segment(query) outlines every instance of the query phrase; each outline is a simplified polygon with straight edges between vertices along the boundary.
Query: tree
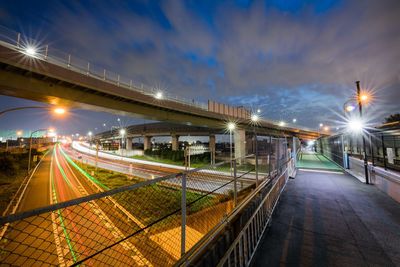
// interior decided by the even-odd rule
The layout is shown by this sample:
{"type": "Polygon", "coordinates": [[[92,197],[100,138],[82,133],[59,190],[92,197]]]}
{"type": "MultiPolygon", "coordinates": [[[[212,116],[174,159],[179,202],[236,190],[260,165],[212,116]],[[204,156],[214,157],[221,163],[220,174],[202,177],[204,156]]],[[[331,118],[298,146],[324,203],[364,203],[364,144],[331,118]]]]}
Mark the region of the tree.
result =
{"type": "Polygon", "coordinates": [[[385,123],[388,123],[400,121],[400,113],[395,113],[397,114],[393,114],[386,118],[385,119],[385,123]]]}

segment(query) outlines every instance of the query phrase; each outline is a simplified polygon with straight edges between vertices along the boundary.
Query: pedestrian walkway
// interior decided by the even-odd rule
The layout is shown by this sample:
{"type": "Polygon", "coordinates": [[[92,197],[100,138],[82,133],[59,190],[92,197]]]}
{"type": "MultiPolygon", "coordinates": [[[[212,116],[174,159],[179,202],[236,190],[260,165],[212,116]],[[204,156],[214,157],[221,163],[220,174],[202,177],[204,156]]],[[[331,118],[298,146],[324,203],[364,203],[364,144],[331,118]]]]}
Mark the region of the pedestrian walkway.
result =
{"type": "Polygon", "coordinates": [[[348,174],[324,171],[299,170],[295,179],[289,180],[276,211],[273,216],[271,228],[264,235],[254,259],[253,266],[400,266],[400,205],[391,198],[372,185],[364,184],[348,174]]]}
{"type": "Polygon", "coordinates": [[[314,152],[308,151],[302,151],[301,153],[300,151],[299,159],[297,163],[297,167],[301,169],[317,169],[324,170],[341,171],[341,168],[337,165],[322,155],[314,152]]]}

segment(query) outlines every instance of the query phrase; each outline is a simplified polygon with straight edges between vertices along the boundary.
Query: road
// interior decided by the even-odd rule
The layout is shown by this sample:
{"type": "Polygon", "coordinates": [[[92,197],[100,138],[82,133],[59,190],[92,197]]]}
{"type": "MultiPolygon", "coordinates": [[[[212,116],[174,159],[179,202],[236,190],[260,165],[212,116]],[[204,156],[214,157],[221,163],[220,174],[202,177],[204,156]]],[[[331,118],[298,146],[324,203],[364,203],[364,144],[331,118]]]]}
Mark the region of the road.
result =
{"type": "MultiPolygon", "coordinates": [[[[92,258],[87,258],[103,248],[112,245],[144,227],[141,221],[119,205],[120,201],[124,202],[123,197],[128,197],[129,191],[118,195],[82,203],[48,213],[37,215],[9,224],[6,232],[0,243],[0,264],[6,264],[24,266],[39,265],[55,265],[68,266],[74,264],[78,264],[80,260],[85,260],[85,265],[112,265],[150,266],[170,265],[177,260],[171,252],[179,243],[180,237],[167,234],[170,227],[176,227],[174,222],[162,232],[153,233],[145,231],[136,236],[123,241],[92,258]],[[171,248],[163,247],[165,240],[175,245],[171,248]]],[[[95,177],[89,177],[70,157],[79,157],[76,153],[67,148],[63,149],[61,145],[56,145],[46,156],[34,174],[17,211],[26,211],[43,206],[72,200],[104,190],[96,182],[95,177]]],[[[232,184],[221,189],[217,188],[226,183],[227,179],[218,179],[219,174],[203,173],[194,173],[188,180],[188,188],[194,188],[199,191],[209,191],[216,190],[216,193],[224,193],[228,190],[232,190],[232,184]]],[[[99,167],[110,169],[122,172],[131,172],[132,169],[149,179],[167,174],[172,171],[163,169],[159,170],[152,169],[147,172],[142,166],[130,166],[125,163],[103,159],[99,159],[99,167]]],[[[181,182],[177,179],[170,179],[164,184],[170,187],[179,187],[181,182]]],[[[93,156],[81,154],[85,162],[94,163],[93,156]]],[[[238,188],[244,188],[252,184],[248,182],[238,188]]]]}
{"type": "MultiPolygon", "coordinates": [[[[174,174],[182,172],[182,168],[178,166],[128,158],[100,152],[98,158],[98,167],[119,172],[130,175],[134,175],[140,178],[147,179],[152,179],[170,174],[174,174]]],[[[210,168],[194,172],[188,175],[187,184],[188,188],[199,191],[206,192],[213,192],[217,194],[226,194],[234,188],[233,183],[226,185],[228,183],[233,179],[228,172],[221,171],[210,168]]],[[[96,165],[96,157],[92,154],[96,153],[78,142],[74,142],[72,148],[73,149],[65,149],[69,156],[84,163],[94,166],[96,165]]],[[[255,176],[251,174],[247,174],[243,178],[239,179],[238,188],[239,191],[248,187],[255,183],[255,176]]],[[[181,184],[180,179],[170,179],[166,183],[173,186],[180,186],[181,184]]]]}
{"type": "MultiPolygon", "coordinates": [[[[131,220],[107,198],[83,203],[53,212],[27,218],[9,225],[8,230],[1,243],[1,251],[0,260],[1,264],[24,265],[40,265],[44,264],[65,265],[70,265],[91,255],[100,249],[113,244],[124,238],[126,234],[141,227],[131,220]]],[[[39,193],[26,198],[20,210],[46,203],[46,199],[52,204],[78,198],[93,193],[97,190],[86,177],[69,163],[58,144],[48,155],[42,170],[49,166],[50,172],[39,171],[33,179],[34,183],[30,193],[39,193]],[[36,191],[37,185],[44,186],[40,193],[36,191]],[[34,199],[31,205],[27,199],[34,199]],[[48,186],[43,185],[47,179],[48,186]]],[[[98,256],[84,262],[88,265],[106,265],[112,262],[121,265],[150,266],[154,264],[146,258],[150,253],[143,248],[137,249],[137,242],[127,240],[107,250],[98,256]]],[[[169,257],[160,252],[161,256],[169,257]]],[[[157,248],[154,244],[152,250],[157,248]]]]}

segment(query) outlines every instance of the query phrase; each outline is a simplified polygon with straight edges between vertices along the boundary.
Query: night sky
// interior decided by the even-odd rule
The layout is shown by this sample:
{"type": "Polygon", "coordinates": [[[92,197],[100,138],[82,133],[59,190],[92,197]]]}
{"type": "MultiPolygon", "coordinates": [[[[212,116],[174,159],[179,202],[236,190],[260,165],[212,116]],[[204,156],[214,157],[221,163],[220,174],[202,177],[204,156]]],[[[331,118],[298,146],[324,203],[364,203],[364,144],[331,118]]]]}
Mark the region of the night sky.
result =
{"type": "MultiPolygon", "coordinates": [[[[64,51],[98,64],[144,84],[157,87],[182,97],[206,102],[211,99],[234,105],[244,105],[262,110],[262,116],[269,119],[290,121],[296,117],[299,125],[317,128],[320,122],[333,126],[339,118],[343,104],[355,92],[355,81],[360,79],[362,88],[373,93],[373,100],[365,109],[372,124],[380,124],[388,114],[400,112],[400,0],[361,0],[347,1],[319,0],[301,1],[297,0],[239,1],[36,1],[3,0],[0,9],[0,24],[64,51]]],[[[76,132],[99,131],[104,123],[118,126],[117,115],[78,110],[72,110],[67,118],[60,120],[49,115],[44,111],[21,111],[0,116],[0,130],[31,129],[52,126],[67,134],[76,132]]],[[[0,96],[1,109],[12,107],[36,104],[30,101],[0,96]]],[[[133,118],[121,117],[121,123],[125,125],[144,121],[133,118]]]]}

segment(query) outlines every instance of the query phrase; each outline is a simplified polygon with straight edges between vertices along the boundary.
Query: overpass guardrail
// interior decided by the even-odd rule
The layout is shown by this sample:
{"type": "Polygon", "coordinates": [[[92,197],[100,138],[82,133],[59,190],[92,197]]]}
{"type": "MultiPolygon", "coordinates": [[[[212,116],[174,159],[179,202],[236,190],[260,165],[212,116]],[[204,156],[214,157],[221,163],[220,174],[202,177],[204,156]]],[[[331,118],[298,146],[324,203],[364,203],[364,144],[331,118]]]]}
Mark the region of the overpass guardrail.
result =
{"type": "Polygon", "coordinates": [[[194,99],[190,100],[170,94],[163,89],[162,86],[148,86],[114,72],[81,58],[57,49],[49,45],[25,36],[19,33],[0,25],[0,43],[8,47],[39,60],[44,60],[56,65],[109,83],[145,94],[191,106],[208,111],[208,104],[196,101],[194,99]]]}

